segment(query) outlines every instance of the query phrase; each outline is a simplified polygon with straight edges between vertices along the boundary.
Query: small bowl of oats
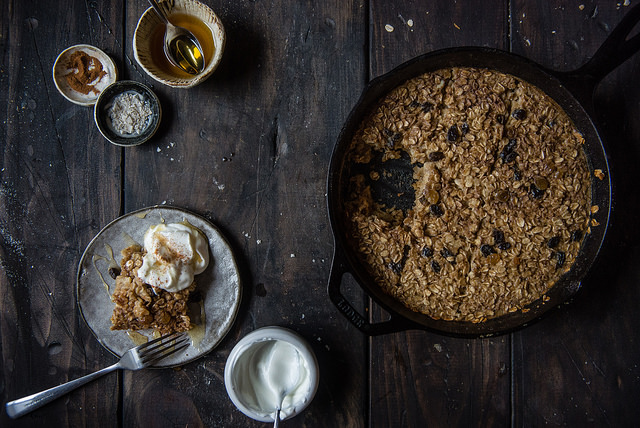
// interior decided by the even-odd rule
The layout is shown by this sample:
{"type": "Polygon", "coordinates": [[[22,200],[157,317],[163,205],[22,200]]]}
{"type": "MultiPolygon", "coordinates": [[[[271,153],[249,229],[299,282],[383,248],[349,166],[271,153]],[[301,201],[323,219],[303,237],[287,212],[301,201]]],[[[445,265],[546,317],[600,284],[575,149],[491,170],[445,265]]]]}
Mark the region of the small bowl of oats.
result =
{"type": "Polygon", "coordinates": [[[149,140],[158,129],[162,115],[160,102],[154,92],[146,86],[138,82],[132,81],[121,81],[113,84],[104,89],[98,98],[94,108],[94,118],[97,126],[103,136],[113,144],[126,147],[139,145],[149,140]]]}

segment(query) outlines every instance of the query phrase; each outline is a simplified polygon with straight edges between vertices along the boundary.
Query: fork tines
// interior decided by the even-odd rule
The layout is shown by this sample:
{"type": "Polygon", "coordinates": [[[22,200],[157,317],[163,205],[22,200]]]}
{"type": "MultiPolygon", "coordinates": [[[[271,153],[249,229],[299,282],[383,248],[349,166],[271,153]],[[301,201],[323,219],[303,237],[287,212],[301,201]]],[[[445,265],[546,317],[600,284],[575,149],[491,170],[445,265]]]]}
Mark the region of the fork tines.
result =
{"type": "Polygon", "coordinates": [[[189,346],[189,338],[186,332],[179,332],[166,335],[148,342],[138,347],[138,355],[143,364],[149,365],[154,363],[189,346]]]}

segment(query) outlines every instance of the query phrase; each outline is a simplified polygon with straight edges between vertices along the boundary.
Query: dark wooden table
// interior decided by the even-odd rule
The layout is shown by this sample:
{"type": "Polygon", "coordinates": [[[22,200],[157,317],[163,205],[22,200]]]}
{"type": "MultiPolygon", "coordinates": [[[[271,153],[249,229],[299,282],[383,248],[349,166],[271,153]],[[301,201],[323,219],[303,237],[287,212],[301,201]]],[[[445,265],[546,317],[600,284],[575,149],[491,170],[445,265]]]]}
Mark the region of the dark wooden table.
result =
{"type": "MultiPolygon", "coordinates": [[[[220,227],[232,245],[240,267],[244,295],[240,313],[230,333],[212,353],[179,369],[126,372],[108,375],[18,420],[10,420],[3,409],[1,427],[71,426],[218,427],[267,426],[248,419],[233,406],[224,389],[224,362],[235,343],[250,331],[269,324],[291,327],[312,343],[321,366],[319,393],[309,408],[283,426],[337,427],[508,426],[636,426],[640,417],[640,235],[638,226],[640,167],[640,56],[636,55],[608,76],[596,91],[596,116],[611,157],[616,183],[615,213],[605,249],[573,302],[553,311],[544,319],[515,333],[486,339],[458,339],[415,330],[371,338],[360,333],[330,304],[326,289],[334,246],[327,214],[325,182],[332,149],[343,122],[367,81],[422,53],[451,46],[478,45],[516,52],[554,70],[575,70],[592,55],[630,8],[626,1],[528,2],[522,0],[448,1],[290,1],[204,0],[222,19],[229,37],[221,66],[208,81],[190,90],[171,89],[152,80],[134,61],[132,39],[137,20],[148,5],[143,1],[65,1],[7,0],[0,3],[0,149],[0,308],[1,356],[0,392],[4,402],[54,386],[114,363],[116,359],[100,345],[80,316],[75,301],[76,266],[87,243],[111,220],[136,209],[161,203],[181,207],[204,216],[220,227]],[[165,110],[159,133],[141,147],[122,149],[107,142],[95,127],[92,109],[69,103],[56,91],[50,72],[58,52],[79,42],[95,45],[114,58],[122,78],[152,85],[165,110]]],[[[347,281],[345,293],[374,321],[386,316],[357,286],[347,281]]]]}

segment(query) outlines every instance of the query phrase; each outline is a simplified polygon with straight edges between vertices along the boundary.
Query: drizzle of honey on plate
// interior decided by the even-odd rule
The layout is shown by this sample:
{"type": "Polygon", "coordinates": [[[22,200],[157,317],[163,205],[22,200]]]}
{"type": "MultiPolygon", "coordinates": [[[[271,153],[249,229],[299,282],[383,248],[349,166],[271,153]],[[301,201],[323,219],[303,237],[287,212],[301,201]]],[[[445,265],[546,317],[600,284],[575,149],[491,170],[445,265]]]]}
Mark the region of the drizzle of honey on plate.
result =
{"type": "Polygon", "coordinates": [[[206,315],[204,307],[204,301],[200,300],[199,302],[193,302],[189,304],[190,314],[192,317],[193,327],[188,333],[192,341],[192,345],[199,350],[200,343],[201,343],[205,336],[206,330],[206,315]],[[199,312],[198,314],[196,310],[199,312]]]}
{"type": "Polygon", "coordinates": [[[127,334],[132,341],[135,345],[135,346],[139,346],[143,344],[148,342],[149,340],[147,337],[135,331],[129,330],[127,330],[127,334]]]}
{"type": "MultiPolygon", "coordinates": [[[[211,31],[207,25],[202,21],[194,16],[180,13],[170,14],[169,18],[172,24],[182,27],[188,30],[196,37],[202,48],[206,67],[212,60],[216,49],[211,31]]],[[[165,28],[165,24],[159,24],[152,32],[150,43],[150,47],[151,58],[154,64],[163,72],[178,78],[191,79],[193,76],[173,65],[166,56],[163,49],[165,28]]]]}

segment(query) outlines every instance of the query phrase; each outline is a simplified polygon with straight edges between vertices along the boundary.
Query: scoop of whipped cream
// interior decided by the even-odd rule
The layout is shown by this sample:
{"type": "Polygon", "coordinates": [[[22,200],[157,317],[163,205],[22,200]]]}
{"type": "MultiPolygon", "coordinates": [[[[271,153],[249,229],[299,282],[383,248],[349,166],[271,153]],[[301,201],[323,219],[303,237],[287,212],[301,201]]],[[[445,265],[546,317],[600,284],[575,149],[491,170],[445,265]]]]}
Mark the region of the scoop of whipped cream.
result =
{"type": "Polygon", "coordinates": [[[142,266],[138,270],[138,277],[146,283],[170,292],[176,292],[191,286],[195,275],[204,271],[208,265],[209,261],[208,243],[202,233],[191,225],[180,223],[160,224],[152,226],[144,233],[144,247],[147,252],[144,257],[142,266]]]}

